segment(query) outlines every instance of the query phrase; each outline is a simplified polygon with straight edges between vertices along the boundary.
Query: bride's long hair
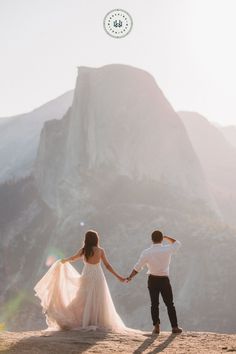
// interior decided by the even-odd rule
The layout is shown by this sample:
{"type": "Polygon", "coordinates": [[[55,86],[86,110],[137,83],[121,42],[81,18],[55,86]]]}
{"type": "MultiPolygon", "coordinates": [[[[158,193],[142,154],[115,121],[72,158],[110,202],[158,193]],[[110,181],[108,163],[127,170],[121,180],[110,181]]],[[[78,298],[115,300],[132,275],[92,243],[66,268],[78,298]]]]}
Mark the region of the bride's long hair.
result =
{"type": "Polygon", "coordinates": [[[88,258],[94,255],[93,247],[99,246],[98,245],[99,238],[97,232],[93,230],[90,230],[86,232],[84,242],[84,246],[82,249],[82,254],[86,255],[85,256],[86,260],[88,260],[88,258]]]}

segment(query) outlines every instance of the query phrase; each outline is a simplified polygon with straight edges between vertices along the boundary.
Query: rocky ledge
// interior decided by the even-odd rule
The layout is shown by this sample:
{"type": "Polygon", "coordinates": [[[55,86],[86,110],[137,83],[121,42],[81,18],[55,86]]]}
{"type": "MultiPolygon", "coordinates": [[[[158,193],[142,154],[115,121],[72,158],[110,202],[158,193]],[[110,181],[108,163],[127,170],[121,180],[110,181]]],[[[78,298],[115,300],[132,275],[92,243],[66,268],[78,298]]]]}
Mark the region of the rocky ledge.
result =
{"type": "Polygon", "coordinates": [[[183,354],[187,353],[192,354],[198,354],[202,353],[209,354],[236,352],[236,334],[222,334],[206,332],[185,332],[180,335],[173,335],[169,332],[162,332],[159,336],[154,336],[146,332],[131,334],[127,335],[92,331],[87,332],[75,331],[56,332],[34,331],[28,332],[20,332],[16,333],[10,332],[2,332],[0,335],[0,353],[35,354],[63,354],[96,353],[106,354],[113,353],[130,353],[137,354],[141,353],[150,354],[161,353],[183,354]]]}

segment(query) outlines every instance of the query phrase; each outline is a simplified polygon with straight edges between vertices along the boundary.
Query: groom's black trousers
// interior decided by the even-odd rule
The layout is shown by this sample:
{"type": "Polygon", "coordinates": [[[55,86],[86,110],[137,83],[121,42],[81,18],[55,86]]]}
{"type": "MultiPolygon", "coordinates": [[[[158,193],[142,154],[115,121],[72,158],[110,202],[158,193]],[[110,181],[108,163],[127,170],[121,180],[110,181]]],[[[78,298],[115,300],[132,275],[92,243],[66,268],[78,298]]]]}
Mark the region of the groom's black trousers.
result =
{"type": "Polygon", "coordinates": [[[178,326],[176,312],[173,300],[173,295],[171,285],[168,276],[159,276],[149,275],[148,280],[148,287],[150,295],[151,301],[151,313],[153,324],[154,325],[160,323],[159,312],[159,294],[161,293],[164,302],[167,307],[168,313],[172,328],[178,326]]]}

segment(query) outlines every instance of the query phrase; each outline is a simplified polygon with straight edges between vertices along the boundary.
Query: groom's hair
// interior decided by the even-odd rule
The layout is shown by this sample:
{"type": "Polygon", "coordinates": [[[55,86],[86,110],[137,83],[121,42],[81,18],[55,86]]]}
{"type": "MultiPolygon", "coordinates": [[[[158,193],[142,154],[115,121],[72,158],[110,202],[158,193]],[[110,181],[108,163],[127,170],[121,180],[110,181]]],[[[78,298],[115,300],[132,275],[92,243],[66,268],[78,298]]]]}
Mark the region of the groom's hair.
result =
{"type": "Polygon", "coordinates": [[[155,243],[161,243],[163,239],[163,235],[161,231],[157,230],[153,231],[153,232],[151,236],[152,236],[152,241],[155,243]]]}

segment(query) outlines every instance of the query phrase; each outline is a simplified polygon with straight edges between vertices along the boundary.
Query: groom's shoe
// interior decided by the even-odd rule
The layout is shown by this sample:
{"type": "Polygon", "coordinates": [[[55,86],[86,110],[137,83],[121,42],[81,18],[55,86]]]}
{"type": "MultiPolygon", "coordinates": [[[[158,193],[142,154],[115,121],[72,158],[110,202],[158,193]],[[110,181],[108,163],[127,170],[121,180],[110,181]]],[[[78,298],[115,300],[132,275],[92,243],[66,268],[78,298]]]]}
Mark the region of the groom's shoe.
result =
{"type": "Polygon", "coordinates": [[[182,333],[183,329],[182,331],[182,328],[178,327],[173,327],[172,330],[173,335],[174,334],[178,334],[182,333]]]}
{"type": "Polygon", "coordinates": [[[153,332],[152,330],[152,334],[159,334],[160,332],[160,324],[156,324],[154,327],[153,332]]]}

